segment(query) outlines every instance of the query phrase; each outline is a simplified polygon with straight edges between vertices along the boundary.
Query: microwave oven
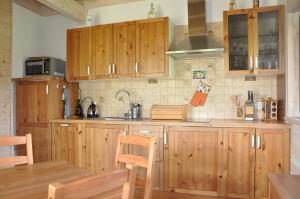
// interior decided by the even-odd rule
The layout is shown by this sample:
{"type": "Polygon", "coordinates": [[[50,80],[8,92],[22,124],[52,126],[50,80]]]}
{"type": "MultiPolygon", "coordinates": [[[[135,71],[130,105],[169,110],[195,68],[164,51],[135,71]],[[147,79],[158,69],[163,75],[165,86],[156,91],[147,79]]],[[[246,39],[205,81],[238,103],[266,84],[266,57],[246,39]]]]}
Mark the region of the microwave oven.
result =
{"type": "Polygon", "coordinates": [[[25,75],[49,75],[56,76],[65,77],[66,69],[66,62],[62,60],[56,58],[50,57],[29,57],[25,62],[25,75]]]}

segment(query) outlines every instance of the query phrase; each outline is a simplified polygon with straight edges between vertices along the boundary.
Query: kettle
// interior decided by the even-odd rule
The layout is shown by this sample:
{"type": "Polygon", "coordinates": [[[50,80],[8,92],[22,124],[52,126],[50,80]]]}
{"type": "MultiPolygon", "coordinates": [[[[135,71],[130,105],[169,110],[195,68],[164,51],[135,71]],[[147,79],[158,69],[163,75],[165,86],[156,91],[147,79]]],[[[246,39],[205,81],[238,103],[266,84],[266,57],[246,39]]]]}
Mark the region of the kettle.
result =
{"type": "Polygon", "coordinates": [[[98,118],[99,116],[99,111],[98,107],[94,101],[92,101],[87,110],[87,118],[98,118]]]}

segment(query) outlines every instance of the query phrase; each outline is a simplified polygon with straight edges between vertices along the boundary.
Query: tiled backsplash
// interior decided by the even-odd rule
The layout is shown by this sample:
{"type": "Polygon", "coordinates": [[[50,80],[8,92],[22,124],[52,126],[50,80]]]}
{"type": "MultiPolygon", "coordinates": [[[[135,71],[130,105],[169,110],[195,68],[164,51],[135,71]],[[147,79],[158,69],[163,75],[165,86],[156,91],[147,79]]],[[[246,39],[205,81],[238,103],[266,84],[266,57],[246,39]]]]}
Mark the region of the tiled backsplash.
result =
{"type": "MultiPolygon", "coordinates": [[[[115,93],[121,89],[126,89],[132,93],[132,100],[142,104],[142,115],[146,118],[150,117],[150,112],[152,104],[190,104],[190,101],[200,80],[192,80],[192,71],[201,69],[206,71],[206,78],[204,81],[211,85],[212,89],[207,99],[205,106],[197,107],[188,106],[188,118],[234,118],[234,105],[232,101],[232,96],[236,95],[240,96],[242,106],[247,98],[247,90],[253,90],[255,94],[255,100],[259,100],[260,97],[272,97],[276,98],[277,94],[277,80],[275,76],[271,77],[257,77],[257,81],[245,81],[244,78],[235,78],[225,77],[224,68],[224,58],[203,58],[196,60],[181,60],[176,62],[176,74],[174,78],[170,79],[158,79],[157,83],[148,83],[148,79],[126,79],[110,80],[88,81],[80,82],[80,87],[82,91],[82,96],[91,96],[100,107],[101,116],[121,116],[128,111],[128,100],[125,94],[122,101],[115,99],[115,93]]],[[[86,113],[86,109],[90,102],[86,102],[84,107],[86,113]]]]}

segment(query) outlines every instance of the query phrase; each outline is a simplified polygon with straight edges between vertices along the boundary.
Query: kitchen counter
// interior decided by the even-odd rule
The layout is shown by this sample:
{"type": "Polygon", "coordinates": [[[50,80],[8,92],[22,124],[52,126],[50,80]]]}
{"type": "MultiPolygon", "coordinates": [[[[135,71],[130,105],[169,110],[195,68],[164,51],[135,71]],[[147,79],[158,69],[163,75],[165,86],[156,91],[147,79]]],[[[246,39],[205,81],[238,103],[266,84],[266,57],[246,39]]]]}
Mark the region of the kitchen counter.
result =
{"type": "Polygon", "coordinates": [[[85,118],[81,119],[63,119],[53,120],[50,122],[63,123],[89,123],[112,124],[134,124],[139,125],[170,126],[183,126],[206,127],[210,127],[221,128],[225,127],[248,128],[290,128],[290,124],[284,121],[259,121],[257,120],[253,121],[249,121],[229,119],[189,119],[184,121],[172,120],[152,120],[148,118],[141,119],[137,120],[109,120],[102,118],[92,119],[85,118]]]}

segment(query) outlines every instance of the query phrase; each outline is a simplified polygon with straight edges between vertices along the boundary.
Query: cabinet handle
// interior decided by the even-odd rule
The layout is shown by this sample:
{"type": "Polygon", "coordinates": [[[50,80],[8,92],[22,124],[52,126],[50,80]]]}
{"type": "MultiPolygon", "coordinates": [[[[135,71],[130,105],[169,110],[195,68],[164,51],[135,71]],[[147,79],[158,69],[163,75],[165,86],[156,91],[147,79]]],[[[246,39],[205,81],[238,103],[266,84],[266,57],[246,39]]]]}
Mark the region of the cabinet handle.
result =
{"type": "Polygon", "coordinates": [[[46,95],[50,94],[49,93],[49,85],[47,83],[45,90],[46,88],[46,95]]]}
{"type": "Polygon", "coordinates": [[[163,139],[164,145],[168,144],[167,141],[167,134],[168,133],[164,132],[164,138],[163,139]]]}
{"type": "Polygon", "coordinates": [[[251,136],[251,147],[254,148],[255,148],[255,135],[253,133],[251,136]]]}
{"type": "Polygon", "coordinates": [[[256,55],[255,60],[255,69],[258,69],[258,57],[256,55]]]}
{"type": "Polygon", "coordinates": [[[140,130],[139,133],[151,134],[150,133],[150,131],[148,130],[140,130]]]}
{"type": "Polygon", "coordinates": [[[112,73],[115,74],[115,64],[112,64],[112,73]]]}
{"type": "Polygon", "coordinates": [[[139,66],[138,62],[136,62],[135,67],[135,72],[138,73],[139,72],[138,68],[139,66]]]}
{"type": "Polygon", "coordinates": [[[261,138],[258,134],[257,139],[257,149],[260,149],[261,147],[261,138]]]}
{"type": "Polygon", "coordinates": [[[90,65],[88,65],[87,70],[88,77],[90,74],[90,65]]]}
{"type": "Polygon", "coordinates": [[[112,72],[112,68],[111,70],[112,65],[110,63],[108,66],[108,71],[110,75],[112,72]]]}
{"type": "Polygon", "coordinates": [[[67,124],[60,124],[60,127],[69,127],[71,125],[67,124]]]}
{"type": "Polygon", "coordinates": [[[122,134],[125,135],[127,135],[127,131],[125,129],[122,134]]]}
{"type": "Polygon", "coordinates": [[[254,57],[250,56],[250,69],[252,72],[253,68],[253,58],[254,57]]]}

